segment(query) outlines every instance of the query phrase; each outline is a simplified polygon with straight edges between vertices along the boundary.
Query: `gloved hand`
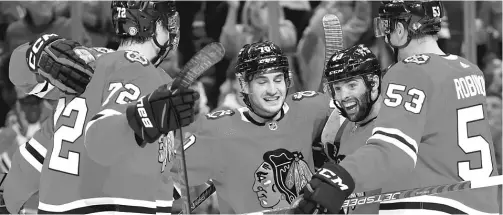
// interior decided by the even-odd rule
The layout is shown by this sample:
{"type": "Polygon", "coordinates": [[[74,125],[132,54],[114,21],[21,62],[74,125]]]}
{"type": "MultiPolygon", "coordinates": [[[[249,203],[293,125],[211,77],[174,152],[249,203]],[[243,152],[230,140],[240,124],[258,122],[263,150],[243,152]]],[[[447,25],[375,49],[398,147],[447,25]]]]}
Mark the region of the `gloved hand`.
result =
{"type": "Polygon", "coordinates": [[[326,213],[335,214],[339,213],[343,204],[346,199],[353,191],[355,187],[355,183],[349,173],[342,167],[332,162],[328,162],[313,176],[311,180],[303,189],[303,199],[298,204],[298,205],[294,211],[295,214],[309,214],[326,213]]]}
{"type": "Polygon", "coordinates": [[[30,70],[62,91],[67,94],[75,95],[79,95],[83,93],[94,72],[93,68],[90,66],[74,52],[74,49],[78,47],[83,47],[79,43],[74,41],[65,39],[55,34],[47,34],[30,43],[30,47],[27,51],[26,56],[27,63],[30,70]]]}
{"type": "Polygon", "coordinates": [[[186,126],[193,122],[195,118],[195,113],[194,109],[195,105],[195,101],[199,98],[199,94],[195,91],[191,89],[179,89],[175,91],[171,91],[166,83],[150,94],[141,98],[136,102],[128,106],[126,112],[129,124],[137,136],[144,141],[137,144],[143,145],[145,141],[151,143],[157,140],[162,134],[166,134],[170,131],[186,126]]]}

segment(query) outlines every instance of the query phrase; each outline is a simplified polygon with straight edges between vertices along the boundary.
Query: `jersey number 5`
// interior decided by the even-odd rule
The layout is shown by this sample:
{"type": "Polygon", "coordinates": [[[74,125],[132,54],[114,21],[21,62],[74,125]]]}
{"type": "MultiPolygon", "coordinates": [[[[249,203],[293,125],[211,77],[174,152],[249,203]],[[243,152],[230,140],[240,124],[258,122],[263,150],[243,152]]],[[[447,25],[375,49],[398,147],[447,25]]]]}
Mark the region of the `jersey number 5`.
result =
{"type": "Polygon", "coordinates": [[[482,104],[464,108],[457,110],[457,119],[458,146],[466,153],[480,152],[481,162],[481,168],[470,168],[470,161],[464,161],[458,162],[458,174],[461,179],[465,181],[470,181],[475,179],[491,177],[490,176],[493,170],[493,166],[491,152],[490,143],[485,138],[480,135],[474,135],[470,136],[468,130],[468,123],[484,119],[484,112],[482,104]]]}
{"type": "Polygon", "coordinates": [[[54,115],[54,122],[56,123],[61,115],[68,117],[73,113],[75,116],[75,122],[73,127],[62,125],[54,132],[53,140],[54,138],[54,146],[49,161],[49,168],[58,171],[73,175],[79,175],[80,153],[68,150],[67,156],[61,155],[62,146],[64,142],[71,143],[73,144],[78,138],[82,136],[87,113],[88,111],[86,102],[84,98],[75,97],[72,101],[65,105],[65,98],[60,99],[54,115]]]}

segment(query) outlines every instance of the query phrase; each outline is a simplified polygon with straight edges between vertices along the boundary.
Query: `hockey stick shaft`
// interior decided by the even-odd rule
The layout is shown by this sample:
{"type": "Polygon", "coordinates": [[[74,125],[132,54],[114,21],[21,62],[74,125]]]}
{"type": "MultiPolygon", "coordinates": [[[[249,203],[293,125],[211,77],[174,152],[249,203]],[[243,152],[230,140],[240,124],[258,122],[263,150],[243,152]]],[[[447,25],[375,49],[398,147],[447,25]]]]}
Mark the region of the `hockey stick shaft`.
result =
{"type": "Polygon", "coordinates": [[[214,193],[216,190],[216,189],[212,181],[210,181],[206,183],[210,186],[204,190],[192,203],[190,208],[191,212],[192,212],[214,193]]]}
{"type": "MultiPolygon", "coordinates": [[[[465,181],[457,183],[420,188],[414,189],[391,192],[389,192],[371,196],[354,198],[347,199],[342,206],[343,208],[374,203],[380,203],[395,200],[408,198],[417,196],[432,195],[443,193],[474,189],[499,185],[503,184],[503,175],[500,175],[487,178],[470,181],[465,181]]],[[[254,213],[249,213],[249,215],[276,214],[292,214],[294,209],[295,203],[293,207],[283,208],[258,212],[254,213]]]]}
{"type": "MultiPolygon", "coordinates": [[[[225,49],[223,47],[220,43],[211,43],[206,46],[193,56],[187,63],[180,72],[178,76],[174,81],[171,88],[175,92],[181,88],[187,88],[191,86],[195,80],[211,67],[220,61],[223,57],[225,53],[225,49]]],[[[185,151],[183,147],[183,132],[180,126],[180,134],[181,142],[180,146],[181,156],[180,167],[182,171],[179,172],[179,177],[183,178],[179,182],[184,182],[184,186],[185,191],[180,198],[186,198],[186,201],[184,201],[183,208],[182,212],[190,214],[192,210],[190,207],[191,203],[186,161],[185,156],[185,151]]],[[[178,117],[177,118],[177,123],[180,123],[178,117]]]]}

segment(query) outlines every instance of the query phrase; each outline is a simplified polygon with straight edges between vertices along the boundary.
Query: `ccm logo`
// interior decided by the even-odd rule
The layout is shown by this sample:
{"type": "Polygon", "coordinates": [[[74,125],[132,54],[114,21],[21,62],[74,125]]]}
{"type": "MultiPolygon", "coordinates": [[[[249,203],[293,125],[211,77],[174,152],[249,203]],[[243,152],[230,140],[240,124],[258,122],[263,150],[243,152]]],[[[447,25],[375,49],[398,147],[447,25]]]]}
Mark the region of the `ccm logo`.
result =
{"type": "Polygon", "coordinates": [[[136,105],[138,113],[141,118],[143,124],[146,128],[150,128],[154,126],[152,124],[151,122],[148,117],[148,116],[144,107],[143,101],[143,97],[141,98],[140,98],[136,105]]]}
{"type": "Polygon", "coordinates": [[[342,191],[347,190],[349,187],[343,183],[342,179],[339,177],[333,172],[327,169],[324,168],[320,170],[318,174],[319,174],[325,177],[331,181],[333,183],[339,186],[342,191]]]}
{"type": "Polygon", "coordinates": [[[45,34],[36,41],[35,42],[31,48],[28,55],[28,64],[31,70],[34,71],[36,70],[36,66],[37,64],[36,59],[37,61],[36,56],[45,42],[50,38],[54,36],[59,36],[55,34],[45,34]]]}

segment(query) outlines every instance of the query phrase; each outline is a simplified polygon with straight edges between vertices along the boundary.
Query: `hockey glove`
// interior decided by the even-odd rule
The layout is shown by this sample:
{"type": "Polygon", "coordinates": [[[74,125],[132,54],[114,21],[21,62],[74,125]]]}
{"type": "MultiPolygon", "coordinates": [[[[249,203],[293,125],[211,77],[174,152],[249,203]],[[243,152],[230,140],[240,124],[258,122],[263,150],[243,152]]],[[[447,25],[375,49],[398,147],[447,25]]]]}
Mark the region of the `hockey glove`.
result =
{"type": "Polygon", "coordinates": [[[74,41],[65,39],[55,34],[47,34],[30,43],[30,47],[27,51],[26,56],[27,64],[31,71],[38,75],[37,79],[40,78],[49,82],[66,94],[79,95],[83,93],[87,85],[90,81],[94,71],[92,67],[90,66],[74,52],[74,48],[81,47],[79,43],[74,41]]]}
{"type": "Polygon", "coordinates": [[[139,146],[143,145],[145,141],[151,143],[157,140],[162,134],[166,134],[170,131],[186,126],[193,122],[195,117],[194,111],[195,101],[199,98],[199,94],[195,91],[191,89],[180,89],[173,93],[173,91],[169,90],[169,86],[165,84],[160,87],[150,94],[141,98],[135,103],[128,106],[126,111],[129,125],[134,131],[137,137],[144,141],[138,141],[139,146]]]}
{"type": "Polygon", "coordinates": [[[342,167],[335,163],[329,162],[324,165],[312,178],[310,182],[303,188],[303,200],[300,201],[294,212],[296,214],[303,214],[326,213],[334,214],[339,213],[343,204],[346,199],[353,191],[355,187],[355,183],[349,173],[342,167]]]}

